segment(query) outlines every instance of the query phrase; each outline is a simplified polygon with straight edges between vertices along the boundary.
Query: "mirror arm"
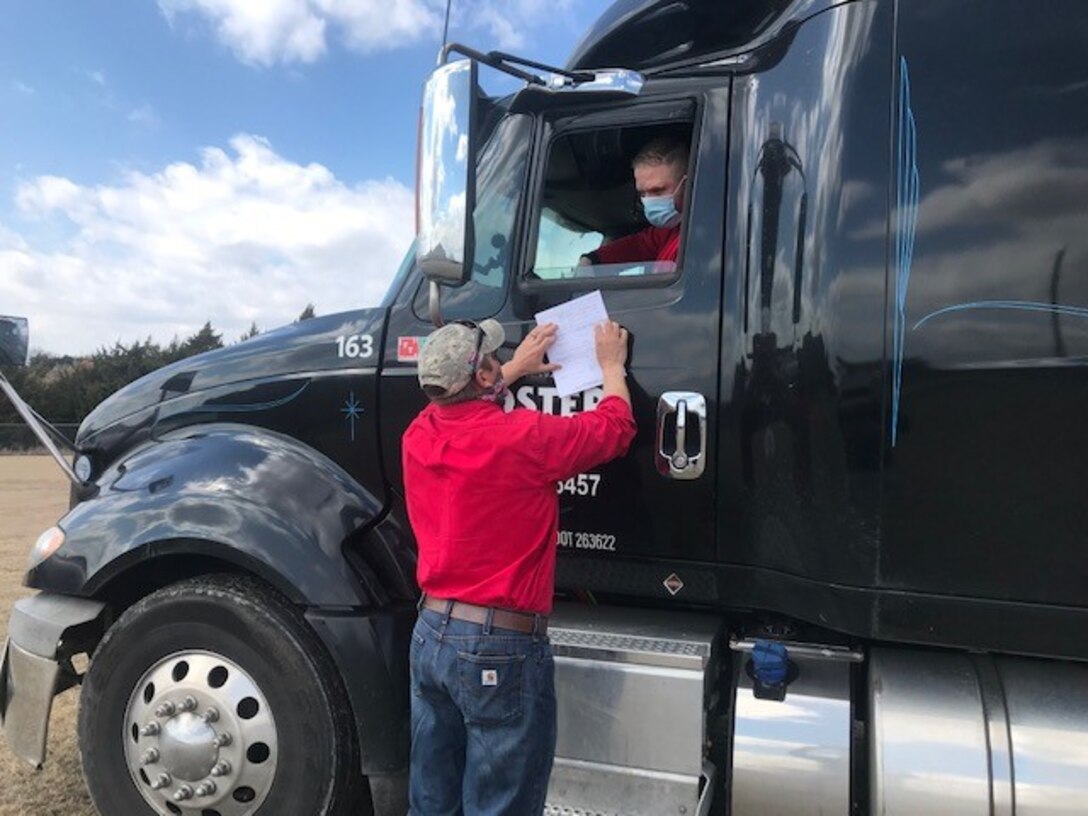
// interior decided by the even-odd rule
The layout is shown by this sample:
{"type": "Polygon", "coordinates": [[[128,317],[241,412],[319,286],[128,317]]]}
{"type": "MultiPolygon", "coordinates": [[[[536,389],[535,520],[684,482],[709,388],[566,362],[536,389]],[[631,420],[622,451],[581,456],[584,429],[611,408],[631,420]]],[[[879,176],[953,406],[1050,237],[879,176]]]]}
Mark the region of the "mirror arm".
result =
{"type": "Polygon", "coordinates": [[[579,71],[571,71],[546,64],[533,61],[508,53],[496,51],[491,51],[486,55],[489,59],[508,64],[520,65],[545,71],[571,80],[576,83],[591,82],[595,80],[596,76],[593,72],[579,71]]]}
{"type": "MultiPolygon", "coordinates": [[[[71,466],[60,451],[34,410],[24,402],[2,372],[0,372],[0,390],[5,393],[17,411],[27,423],[35,435],[61,468],[67,477],[77,486],[82,486],[83,482],[77,477],[71,466]]],[[[59,434],[58,430],[52,429],[53,433],[59,434]]]]}
{"type": "MultiPolygon", "coordinates": [[[[440,50],[438,60],[440,66],[446,63],[450,53],[458,53],[464,56],[533,85],[546,86],[545,80],[540,77],[513,67],[505,62],[502,55],[495,56],[496,52],[487,54],[458,43],[449,43],[440,50]]],[[[525,64],[522,60],[520,64],[525,64]]]]}
{"type": "Polygon", "coordinates": [[[444,323],[441,314],[441,292],[439,284],[433,280],[429,282],[429,300],[428,305],[429,319],[436,328],[441,328],[444,323]]]}
{"type": "Polygon", "coordinates": [[[27,403],[27,407],[38,421],[53,437],[58,444],[67,449],[73,454],[80,454],[79,450],[66,435],[59,431],[52,423],[47,420],[32,406],[27,403]]]}

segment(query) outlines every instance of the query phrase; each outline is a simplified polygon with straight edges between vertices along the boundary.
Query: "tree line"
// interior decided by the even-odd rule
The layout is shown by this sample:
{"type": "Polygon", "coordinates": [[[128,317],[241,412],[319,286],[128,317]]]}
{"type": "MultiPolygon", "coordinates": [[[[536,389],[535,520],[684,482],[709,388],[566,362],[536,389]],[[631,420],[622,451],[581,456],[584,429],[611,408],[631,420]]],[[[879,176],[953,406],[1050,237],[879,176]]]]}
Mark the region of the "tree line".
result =
{"type": "MultiPolygon", "coordinates": [[[[129,344],[118,342],[86,356],[55,355],[47,352],[34,352],[27,367],[3,367],[3,372],[21,396],[41,415],[53,423],[79,423],[95,407],[108,396],[129,383],[161,367],[188,357],[224,346],[222,334],[216,331],[210,321],[192,335],[183,339],[175,338],[165,345],[157,343],[150,338],[129,344]]],[[[0,391],[0,424],[22,422],[14,408],[0,391]]],[[[261,332],[255,323],[237,341],[242,342],[255,336],[261,332]]],[[[310,303],[297,318],[303,320],[315,316],[314,306],[310,303]]]]}

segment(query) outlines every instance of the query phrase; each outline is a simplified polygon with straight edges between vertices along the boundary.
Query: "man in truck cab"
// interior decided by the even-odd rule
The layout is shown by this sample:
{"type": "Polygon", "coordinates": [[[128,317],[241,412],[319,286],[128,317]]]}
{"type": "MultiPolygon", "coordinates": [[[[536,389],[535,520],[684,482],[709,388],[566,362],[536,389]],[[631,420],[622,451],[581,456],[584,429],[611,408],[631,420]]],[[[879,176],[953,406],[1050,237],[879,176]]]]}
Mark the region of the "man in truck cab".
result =
{"type": "Polygon", "coordinates": [[[523,409],[503,411],[504,382],[535,371],[550,370],[542,358],[556,337],[554,325],[534,328],[504,368],[493,354],[503,344],[504,330],[496,320],[484,320],[479,324],[451,323],[433,332],[420,355],[418,381],[431,401],[404,433],[402,452],[407,509],[418,544],[417,580],[423,595],[410,649],[412,735],[409,792],[412,816],[439,814],[539,814],[543,810],[556,742],[554,666],[546,628],[552,605],[558,531],[557,483],[625,454],[636,432],[625,377],[627,332],[611,321],[597,328],[596,353],[604,375],[604,397],[595,409],[566,418],[523,409]]]}
{"type": "Polygon", "coordinates": [[[657,137],[645,144],[634,157],[632,164],[635,186],[641,201],[643,212],[649,226],[633,234],[605,244],[580,258],[580,266],[647,262],[676,263],[680,244],[680,224],[684,201],[684,183],[688,175],[689,151],[685,143],[672,137],[657,137]]]}

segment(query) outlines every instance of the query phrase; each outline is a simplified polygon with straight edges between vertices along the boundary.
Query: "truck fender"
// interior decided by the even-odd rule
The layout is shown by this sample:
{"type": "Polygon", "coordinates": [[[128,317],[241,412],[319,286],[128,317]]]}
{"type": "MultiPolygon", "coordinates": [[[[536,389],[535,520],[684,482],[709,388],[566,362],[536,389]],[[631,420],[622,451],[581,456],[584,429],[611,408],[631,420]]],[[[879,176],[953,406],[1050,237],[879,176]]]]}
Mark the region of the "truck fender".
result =
{"type": "MultiPolygon", "coordinates": [[[[416,610],[409,600],[392,603],[381,582],[395,577],[398,584],[411,580],[395,562],[407,545],[396,525],[381,524],[382,504],[333,462],[291,438],[249,427],[223,425],[174,435],[152,442],[110,469],[98,481],[98,496],[76,506],[58,523],[67,538],[59,550],[28,573],[28,584],[52,592],[98,599],[108,597],[113,587],[122,587],[137,568],[154,562],[179,564],[179,559],[203,557],[238,566],[269,584],[299,606],[338,666],[354,713],[364,774],[388,774],[402,770],[407,760],[407,705],[406,646],[416,610]],[[347,540],[363,560],[356,560],[357,569],[368,570],[370,552],[376,572],[362,577],[353,572],[343,548],[347,540]]],[[[404,595],[405,587],[392,587],[394,596],[404,595]]]]}
{"type": "Polygon", "coordinates": [[[216,558],[237,565],[261,578],[296,603],[308,606],[343,607],[368,606],[374,602],[342,553],[344,541],[379,518],[383,505],[333,461],[289,437],[243,425],[204,426],[196,435],[190,429],[150,443],[106,471],[98,481],[98,496],[75,506],[58,524],[67,536],[58,552],[27,572],[29,586],[85,597],[96,597],[132,567],[163,556],[183,554],[216,558]]]}

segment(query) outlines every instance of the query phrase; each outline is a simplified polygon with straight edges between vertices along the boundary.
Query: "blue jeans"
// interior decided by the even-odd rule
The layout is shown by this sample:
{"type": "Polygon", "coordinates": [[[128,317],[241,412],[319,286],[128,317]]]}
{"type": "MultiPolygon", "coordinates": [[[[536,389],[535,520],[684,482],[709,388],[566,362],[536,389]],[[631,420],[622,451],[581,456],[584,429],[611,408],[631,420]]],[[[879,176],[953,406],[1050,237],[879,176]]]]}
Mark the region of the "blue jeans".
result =
{"type": "Polygon", "coordinates": [[[410,816],[538,816],[543,810],[556,742],[556,712],[553,657],[547,635],[533,635],[452,619],[439,612],[423,609],[414,629],[410,652],[412,726],[410,792],[410,816]]]}

